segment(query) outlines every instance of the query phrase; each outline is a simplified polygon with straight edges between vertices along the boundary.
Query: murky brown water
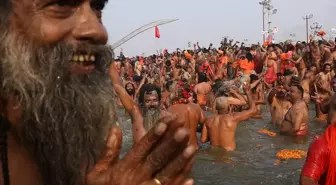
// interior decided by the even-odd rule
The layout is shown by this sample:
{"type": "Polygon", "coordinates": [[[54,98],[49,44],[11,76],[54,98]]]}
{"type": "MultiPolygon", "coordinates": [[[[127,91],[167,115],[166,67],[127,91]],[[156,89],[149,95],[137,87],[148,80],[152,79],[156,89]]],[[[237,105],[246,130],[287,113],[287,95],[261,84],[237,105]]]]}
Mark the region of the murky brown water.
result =
{"type": "MultiPolygon", "coordinates": [[[[257,185],[261,184],[266,185],[298,185],[299,179],[304,160],[291,160],[283,162],[276,166],[274,163],[277,159],[275,154],[282,149],[298,149],[306,151],[314,137],[321,134],[326,127],[315,120],[315,114],[313,106],[311,104],[309,113],[310,121],[310,130],[309,141],[304,144],[295,144],[290,137],[280,136],[271,137],[260,134],[256,131],[265,128],[272,131],[278,132],[278,129],[273,128],[270,124],[270,114],[265,106],[263,110],[264,120],[258,120],[252,119],[241,123],[238,127],[236,136],[237,148],[235,152],[229,153],[217,148],[210,148],[208,143],[203,145],[198,153],[191,176],[196,180],[196,185],[257,185]]],[[[129,118],[125,117],[123,111],[120,111],[120,116],[119,121],[123,130],[124,135],[123,140],[123,148],[122,153],[125,154],[132,146],[131,124],[129,118]]]]}

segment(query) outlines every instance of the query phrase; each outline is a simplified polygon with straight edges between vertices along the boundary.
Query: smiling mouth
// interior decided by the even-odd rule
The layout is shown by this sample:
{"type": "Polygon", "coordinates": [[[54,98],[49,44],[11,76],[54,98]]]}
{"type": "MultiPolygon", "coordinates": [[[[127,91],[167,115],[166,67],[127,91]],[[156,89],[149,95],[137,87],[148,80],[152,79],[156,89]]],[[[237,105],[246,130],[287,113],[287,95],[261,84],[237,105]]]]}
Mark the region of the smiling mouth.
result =
{"type": "Polygon", "coordinates": [[[95,55],[89,54],[74,54],[72,57],[71,61],[72,63],[81,65],[86,66],[93,65],[95,63],[96,59],[95,55]]]}
{"type": "Polygon", "coordinates": [[[95,55],[91,54],[74,54],[71,59],[70,62],[71,63],[69,71],[74,74],[78,74],[82,75],[84,74],[88,74],[94,70],[96,65],[96,61],[97,57],[95,55]]]}

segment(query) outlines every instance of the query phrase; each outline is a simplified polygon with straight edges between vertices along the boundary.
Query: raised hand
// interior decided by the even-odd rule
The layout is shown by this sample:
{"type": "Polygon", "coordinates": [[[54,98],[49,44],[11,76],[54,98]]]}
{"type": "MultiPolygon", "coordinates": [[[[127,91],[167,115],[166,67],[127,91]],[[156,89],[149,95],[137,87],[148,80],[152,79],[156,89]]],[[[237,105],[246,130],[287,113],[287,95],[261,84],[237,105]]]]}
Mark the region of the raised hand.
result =
{"type": "Polygon", "coordinates": [[[107,140],[105,150],[96,164],[86,178],[86,185],[171,185],[193,185],[193,179],[186,180],[185,176],[189,173],[192,164],[192,160],[196,150],[193,146],[186,146],[189,139],[189,134],[187,130],[182,128],[182,124],[177,122],[177,119],[173,116],[168,116],[159,120],[158,124],[145,135],[130,151],[123,159],[119,159],[119,154],[122,142],[122,134],[119,127],[113,127],[110,132],[109,136],[107,140]]]}
{"type": "Polygon", "coordinates": [[[312,99],[317,103],[322,103],[323,99],[319,94],[315,92],[315,96],[311,96],[312,99]]]}

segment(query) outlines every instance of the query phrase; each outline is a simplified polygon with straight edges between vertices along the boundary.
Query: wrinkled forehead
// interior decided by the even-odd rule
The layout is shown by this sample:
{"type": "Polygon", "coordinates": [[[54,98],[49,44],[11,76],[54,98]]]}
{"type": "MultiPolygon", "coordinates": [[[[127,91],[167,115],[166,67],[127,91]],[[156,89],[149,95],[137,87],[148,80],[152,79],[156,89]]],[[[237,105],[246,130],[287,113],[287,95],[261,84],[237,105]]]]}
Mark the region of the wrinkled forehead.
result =
{"type": "Polygon", "coordinates": [[[34,13],[48,6],[53,4],[66,5],[70,5],[77,6],[85,2],[104,4],[108,3],[108,0],[8,0],[12,2],[12,6],[17,10],[24,12],[30,13],[34,13]]]}
{"type": "Polygon", "coordinates": [[[21,5],[29,5],[31,6],[38,7],[44,4],[49,5],[52,3],[60,3],[58,4],[65,3],[76,4],[80,4],[84,2],[93,2],[106,3],[109,1],[107,0],[12,0],[12,2],[16,3],[20,2],[21,5]]]}
{"type": "Polygon", "coordinates": [[[146,99],[151,98],[158,98],[158,93],[154,90],[152,91],[146,91],[144,95],[145,100],[146,99]]]}

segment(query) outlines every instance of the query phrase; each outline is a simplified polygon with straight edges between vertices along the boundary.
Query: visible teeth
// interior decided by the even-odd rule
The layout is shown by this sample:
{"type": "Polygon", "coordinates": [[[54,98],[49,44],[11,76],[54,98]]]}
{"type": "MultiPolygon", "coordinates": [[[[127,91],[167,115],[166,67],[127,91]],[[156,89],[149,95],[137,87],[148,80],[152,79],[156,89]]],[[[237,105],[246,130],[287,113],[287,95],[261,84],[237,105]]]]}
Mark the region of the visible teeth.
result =
{"type": "Polygon", "coordinates": [[[82,55],[79,56],[79,61],[82,62],[84,62],[84,56],[82,55]]]}
{"type": "Polygon", "coordinates": [[[95,56],[92,55],[90,58],[90,61],[93,62],[95,61],[95,56]]]}
{"type": "Polygon", "coordinates": [[[78,61],[78,55],[74,55],[72,59],[74,62],[78,61]]]}
{"type": "Polygon", "coordinates": [[[85,55],[85,61],[89,61],[90,57],[89,55],[85,55]]]}

